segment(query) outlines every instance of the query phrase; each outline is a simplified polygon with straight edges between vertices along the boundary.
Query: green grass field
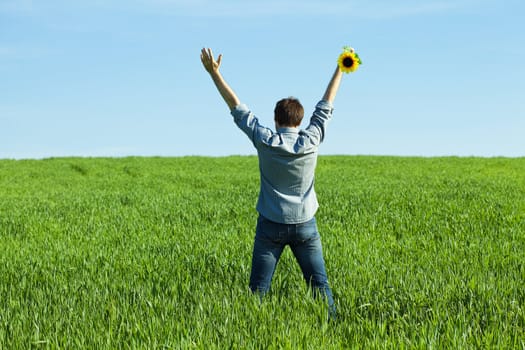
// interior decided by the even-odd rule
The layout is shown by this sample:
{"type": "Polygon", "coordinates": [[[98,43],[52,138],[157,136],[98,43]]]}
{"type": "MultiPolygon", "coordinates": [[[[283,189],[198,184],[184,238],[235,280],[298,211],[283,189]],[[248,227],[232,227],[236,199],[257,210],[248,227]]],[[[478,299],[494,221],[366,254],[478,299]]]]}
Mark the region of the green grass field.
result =
{"type": "Polygon", "coordinates": [[[430,158],[321,156],[317,169],[316,188],[321,206],[317,215],[329,276],[340,315],[335,322],[327,322],[326,305],[310,297],[294,258],[288,248],[278,265],[271,292],[262,303],[247,290],[256,213],[254,209],[258,192],[258,169],[256,157],[114,158],[62,158],[39,160],[0,160],[0,349],[57,348],[237,349],[440,348],[525,348],[525,158],[430,158]]]}

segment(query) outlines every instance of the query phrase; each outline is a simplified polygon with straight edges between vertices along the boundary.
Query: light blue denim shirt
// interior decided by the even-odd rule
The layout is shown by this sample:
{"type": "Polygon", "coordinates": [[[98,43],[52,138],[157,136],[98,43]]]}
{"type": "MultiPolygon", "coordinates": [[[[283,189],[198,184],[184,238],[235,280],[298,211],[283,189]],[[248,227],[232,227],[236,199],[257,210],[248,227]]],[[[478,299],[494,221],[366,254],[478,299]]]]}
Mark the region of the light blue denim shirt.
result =
{"type": "Polygon", "coordinates": [[[315,171],[319,146],[324,139],[326,123],[332,118],[333,107],[331,103],[322,100],[317,104],[308,126],[304,130],[288,127],[278,128],[276,132],[259,124],[257,117],[243,104],[236,106],[231,113],[237,126],[248,136],[257,150],[258,154],[260,174],[260,191],[256,209],[264,217],[275,222],[289,224],[305,222],[313,218],[319,206],[314,188],[315,171]]]}

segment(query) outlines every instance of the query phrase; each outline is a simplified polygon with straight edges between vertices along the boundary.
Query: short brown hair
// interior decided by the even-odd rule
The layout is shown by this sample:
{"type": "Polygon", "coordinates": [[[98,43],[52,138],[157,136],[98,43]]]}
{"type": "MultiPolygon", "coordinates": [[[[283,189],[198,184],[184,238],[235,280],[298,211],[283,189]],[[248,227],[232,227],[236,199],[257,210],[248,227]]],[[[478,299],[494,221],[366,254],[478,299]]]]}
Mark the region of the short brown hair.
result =
{"type": "Polygon", "coordinates": [[[286,127],[294,127],[299,126],[303,118],[304,114],[304,109],[298,99],[293,97],[290,97],[279,100],[277,103],[274,110],[274,118],[277,123],[281,126],[286,127]]]}

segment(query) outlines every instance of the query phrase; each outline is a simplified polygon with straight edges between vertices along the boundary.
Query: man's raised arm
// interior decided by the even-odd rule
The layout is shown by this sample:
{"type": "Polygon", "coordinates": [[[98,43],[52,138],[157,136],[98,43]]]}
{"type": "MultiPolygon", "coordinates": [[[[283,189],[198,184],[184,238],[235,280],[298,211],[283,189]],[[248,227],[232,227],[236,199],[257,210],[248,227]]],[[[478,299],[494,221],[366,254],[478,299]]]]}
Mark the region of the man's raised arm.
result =
{"type": "Polygon", "coordinates": [[[226,82],[222,76],[219,70],[222,58],[221,54],[219,55],[217,60],[214,60],[213,54],[211,48],[205,49],[204,47],[201,51],[201,60],[203,65],[206,70],[210,75],[218,90],[224,100],[228,106],[230,110],[232,110],[241,103],[238,98],[234,92],[231,88],[226,82]]]}
{"type": "Polygon", "coordinates": [[[334,100],[336,95],[339,88],[342,77],[342,72],[339,67],[338,65],[328,85],[322,100],[329,102],[329,103],[333,103],[334,100]]]}

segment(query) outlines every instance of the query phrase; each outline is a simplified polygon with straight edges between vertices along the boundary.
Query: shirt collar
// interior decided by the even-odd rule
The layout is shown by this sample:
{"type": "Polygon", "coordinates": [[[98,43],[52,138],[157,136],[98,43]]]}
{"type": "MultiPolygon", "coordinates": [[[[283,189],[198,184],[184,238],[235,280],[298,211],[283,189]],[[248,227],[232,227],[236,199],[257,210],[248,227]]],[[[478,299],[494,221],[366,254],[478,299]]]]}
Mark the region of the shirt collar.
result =
{"type": "Polygon", "coordinates": [[[275,130],[279,133],[295,133],[295,134],[299,133],[299,128],[297,127],[279,127],[275,130]]]}

